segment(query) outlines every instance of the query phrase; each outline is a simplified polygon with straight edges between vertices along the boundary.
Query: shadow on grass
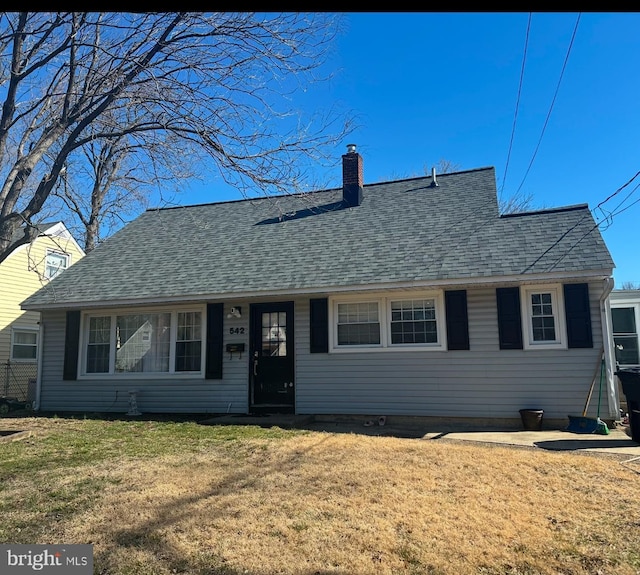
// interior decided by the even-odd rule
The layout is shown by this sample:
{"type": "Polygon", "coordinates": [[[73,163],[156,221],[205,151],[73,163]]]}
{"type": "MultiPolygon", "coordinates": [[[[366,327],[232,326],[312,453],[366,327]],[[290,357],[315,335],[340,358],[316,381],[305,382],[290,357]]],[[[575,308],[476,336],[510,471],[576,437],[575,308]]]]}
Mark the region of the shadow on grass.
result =
{"type": "MultiPolygon", "coordinates": [[[[193,507],[204,500],[212,502],[207,511],[207,519],[208,523],[237,513],[231,504],[224,501],[225,496],[232,496],[242,492],[261,488],[259,483],[273,474],[292,473],[299,467],[300,460],[309,452],[326,442],[330,437],[319,437],[318,441],[305,450],[299,450],[285,461],[280,460],[269,465],[253,466],[248,470],[240,463],[214,486],[195,494],[183,496],[166,503],[157,502],[153,515],[133,529],[122,529],[106,535],[109,539],[104,541],[107,550],[97,553],[94,558],[95,573],[129,572],[154,574],[154,565],[148,563],[143,570],[131,563],[114,565],[113,557],[116,550],[129,549],[143,552],[162,565],[162,569],[174,573],[187,573],[195,575],[251,575],[252,571],[245,568],[233,568],[227,565],[225,558],[210,548],[200,548],[189,556],[185,556],[184,552],[169,541],[161,532],[165,529],[171,529],[193,516],[193,507]],[[113,572],[110,567],[117,569],[113,572]]],[[[300,575],[328,575],[328,571],[312,569],[300,575]]],[[[115,553],[121,557],[122,553],[115,553]]]]}

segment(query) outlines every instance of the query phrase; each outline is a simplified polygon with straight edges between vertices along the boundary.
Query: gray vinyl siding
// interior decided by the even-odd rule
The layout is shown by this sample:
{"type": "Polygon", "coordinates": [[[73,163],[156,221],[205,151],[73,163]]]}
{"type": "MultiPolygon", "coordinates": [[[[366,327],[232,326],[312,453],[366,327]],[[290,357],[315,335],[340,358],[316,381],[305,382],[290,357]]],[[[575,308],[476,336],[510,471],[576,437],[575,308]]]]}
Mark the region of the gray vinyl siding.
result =
{"type": "MultiPolygon", "coordinates": [[[[91,379],[84,377],[74,381],[64,381],[62,377],[63,369],[65,312],[44,312],[42,319],[45,330],[42,371],[42,384],[40,407],[42,411],[56,411],[122,413],[129,410],[129,390],[137,390],[137,407],[141,412],[160,413],[246,413],[248,408],[248,353],[244,353],[241,358],[236,354],[232,357],[225,352],[223,363],[224,380],[206,380],[202,378],[159,377],[150,379],[112,377],[91,379]]],[[[248,350],[248,336],[229,335],[229,327],[243,327],[248,334],[248,308],[241,319],[226,320],[229,306],[225,306],[225,344],[229,342],[236,343],[244,336],[248,350]]]]}
{"type": "MultiPolygon", "coordinates": [[[[582,413],[596,365],[602,338],[599,304],[601,284],[596,282],[590,286],[593,349],[539,350],[499,350],[495,288],[468,289],[468,303],[470,350],[458,351],[402,351],[313,354],[308,353],[308,300],[297,305],[298,332],[297,345],[297,412],[304,414],[372,414],[488,418],[518,418],[520,408],[543,409],[549,419],[567,419],[567,415],[582,413]]],[[[608,417],[607,393],[603,385],[601,415],[608,417]]],[[[597,385],[590,406],[590,414],[597,409],[597,385]]]]}
{"type": "MultiPolygon", "coordinates": [[[[499,350],[495,288],[471,288],[467,289],[470,349],[458,351],[379,351],[348,353],[309,353],[309,297],[294,297],[296,352],[295,409],[298,414],[369,414],[510,419],[519,417],[518,410],[524,408],[544,409],[546,419],[566,419],[568,414],[581,414],[598,359],[602,336],[599,301],[602,285],[598,282],[590,285],[593,348],[556,350],[499,350]]],[[[44,340],[40,410],[126,413],[128,409],[128,390],[138,389],[138,408],[144,413],[244,413],[248,412],[249,328],[249,301],[234,300],[224,308],[224,343],[246,343],[243,355],[224,353],[223,380],[188,379],[161,377],[155,379],[115,378],[62,380],[65,312],[43,312],[44,340]],[[242,305],[242,319],[227,319],[231,305],[242,305]],[[230,328],[244,328],[244,334],[230,333],[230,328]]],[[[604,388],[601,400],[601,415],[608,418],[607,394],[604,388]]],[[[595,415],[598,402],[597,384],[590,405],[589,415],[595,415]]],[[[288,298],[279,298],[264,301],[283,301],[288,298]]]]}

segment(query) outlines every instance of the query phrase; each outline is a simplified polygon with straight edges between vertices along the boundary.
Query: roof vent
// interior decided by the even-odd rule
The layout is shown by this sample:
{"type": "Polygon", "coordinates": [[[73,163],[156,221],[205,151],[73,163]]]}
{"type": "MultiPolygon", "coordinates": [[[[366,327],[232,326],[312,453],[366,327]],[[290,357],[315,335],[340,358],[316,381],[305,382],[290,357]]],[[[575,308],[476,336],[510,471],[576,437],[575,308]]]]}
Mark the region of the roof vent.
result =
{"type": "Polygon", "coordinates": [[[343,164],[343,201],[346,206],[351,207],[360,205],[362,203],[363,183],[363,159],[356,151],[356,144],[347,144],[347,153],[342,156],[343,164]]]}
{"type": "Polygon", "coordinates": [[[438,185],[436,177],[436,168],[434,167],[432,167],[432,180],[431,187],[438,187],[438,185]]]}

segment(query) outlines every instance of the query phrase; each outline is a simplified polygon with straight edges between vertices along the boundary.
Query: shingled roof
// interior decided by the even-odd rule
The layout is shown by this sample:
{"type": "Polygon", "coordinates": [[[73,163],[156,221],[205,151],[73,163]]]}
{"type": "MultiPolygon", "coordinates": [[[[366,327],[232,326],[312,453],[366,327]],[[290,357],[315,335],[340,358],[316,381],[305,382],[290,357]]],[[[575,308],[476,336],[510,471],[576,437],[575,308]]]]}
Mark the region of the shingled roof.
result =
{"type": "MultiPolygon", "coordinates": [[[[47,223],[43,222],[43,223],[36,224],[33,226],[39,230],[38,237],[46,234],[53,228],[59,225],[62,222],[53,222],[47,223]]],[[[12,235],[11,242],[12,244],[16,242],[21,239],[24,235],[24,226],[22,226],[14,231],[12,235]]]]}
{"type": "Polygon", "coordinates": [[[163,209],[148,210],[23,303],[25,309],[111,305],[140,302],[201,300],[234,295],[301,293],[405,285],[447,285],[530,276],[539,279],[547,273],[559,278],[590,272],[595,276],[609,277],[614,264],[587,205],[583,205],[501,217],[498,210],[494,167],[473,170],[437,175],[437,187],[432,176],[363,185],[361,204],[349,205],[343,198],[343,189],[324,190],[301,195],[281,196],[163,209]]]}

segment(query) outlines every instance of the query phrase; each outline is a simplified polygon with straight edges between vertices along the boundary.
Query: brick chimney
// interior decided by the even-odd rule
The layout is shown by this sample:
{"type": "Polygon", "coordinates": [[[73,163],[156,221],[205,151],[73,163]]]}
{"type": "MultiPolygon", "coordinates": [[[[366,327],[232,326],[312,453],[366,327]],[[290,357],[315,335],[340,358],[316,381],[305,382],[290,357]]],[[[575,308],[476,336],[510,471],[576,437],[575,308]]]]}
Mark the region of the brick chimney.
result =
{"type": "Polygon", "coordinates": [[[363,159],[356,151],[356,144],[347,144],[347,153],[342,156],[343,164],[343,203],[350,208],[362,204],[363,190],[363,159]]]}

